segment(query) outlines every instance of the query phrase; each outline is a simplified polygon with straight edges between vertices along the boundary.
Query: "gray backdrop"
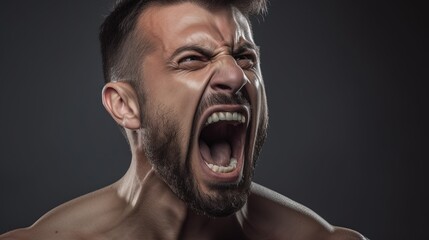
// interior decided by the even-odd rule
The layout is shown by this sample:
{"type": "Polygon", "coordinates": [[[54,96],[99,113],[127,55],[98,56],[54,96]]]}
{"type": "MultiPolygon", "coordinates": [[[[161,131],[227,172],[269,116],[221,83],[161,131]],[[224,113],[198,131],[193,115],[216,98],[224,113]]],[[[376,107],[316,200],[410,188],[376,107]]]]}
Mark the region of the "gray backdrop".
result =
{"type": "MultiPolygon", "coordinates": [[[[269,136],[256,172],[256,181],[310,207],[333,224],[355,228],[372,239],[422,239],[427,222],[427,200],[421,193],[428,188],[423,173],[427,171],[428,149],[428,123],[427,68],[427,40],[423,38],[427,33],[427,7],[408,1],[289,0],[285,1],[272,0],[269,15],[254,21],[256,40],[262,49],[262,67],[267,89],[270,111],[269,136]]],[[[0,7],[0,120],[0,232],[30,225],[44,213],[61,203],[109,184],[123,175],[128,166],[130,157],[126,142],[102,106],[101,102],[102,76],[98,40],[98,27],[110,8],[112,1],[103,0],[85,1],[3,1],[0,7]]]]}

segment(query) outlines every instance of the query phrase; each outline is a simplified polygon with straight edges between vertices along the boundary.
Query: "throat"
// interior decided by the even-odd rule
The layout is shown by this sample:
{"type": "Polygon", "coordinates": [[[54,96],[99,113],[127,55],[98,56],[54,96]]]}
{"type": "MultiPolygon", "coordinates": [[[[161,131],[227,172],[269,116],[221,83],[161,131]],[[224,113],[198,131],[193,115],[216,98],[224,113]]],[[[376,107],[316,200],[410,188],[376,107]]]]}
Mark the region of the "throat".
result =
{"type": "Polygon", "coordinates": [[[100,235],[109,239],[122,239],[126,240],[131,239],[178,239],[180,234],[181,228],[186,218],[187,212],[187,208],[184,202],[177,197],[171,190],[169,186],[161,179],[154,169],[150,169],[141,181],[134,168],[135,164],[132,165],[125,176],[111,188],[107,188],[99,193],[99,198],[103,200],[102,204],[93,204],[97,209],[102,207],[107,209],[96,211],[102,213],[109,213],[101,216],[95,215],[90,225],[101,226],[99,221],[109,223],[108,228],[95,228],[99,231],[101,231],[100,235]],[[104,194],[107,191],[112,191],[109,189],[116,189],[112,196],[104,194]],[[117,211],[114,209],[124,209],[124,211],[117,211]],[[150,224],[141,224],[143,223],[152,223],[150,224]]]}
{"type": "Polygon", "coordinates": [[[213,219],[206,216],[200,215],[193,212],[189,211],[187,218],[183,226],[181,234],[179,239],[193,239],[206,240],[211,239],[234,240],[241,240],[248,239],[244,234],[243,229],[237,218],[238,217],[234,214],[226,217],[213,219]]]}

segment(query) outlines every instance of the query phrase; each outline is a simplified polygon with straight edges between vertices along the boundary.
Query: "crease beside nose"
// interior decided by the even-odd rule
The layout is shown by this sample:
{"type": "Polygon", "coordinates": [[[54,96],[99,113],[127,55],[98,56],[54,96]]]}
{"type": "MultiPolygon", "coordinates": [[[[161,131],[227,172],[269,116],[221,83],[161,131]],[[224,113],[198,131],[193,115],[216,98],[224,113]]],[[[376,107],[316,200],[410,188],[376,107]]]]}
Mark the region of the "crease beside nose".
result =
{"type": "Polygon", "coordinates": [[[213,91],[220,92],[230,94],[234,94],[238,92],[247,82],[246,77],[241,67],[237,65],[236,61],[233,57],[229,56],[230,57],[224,57],[218,64],[217,68],[214,73],[210,82],[210,86],[213,91]]]}

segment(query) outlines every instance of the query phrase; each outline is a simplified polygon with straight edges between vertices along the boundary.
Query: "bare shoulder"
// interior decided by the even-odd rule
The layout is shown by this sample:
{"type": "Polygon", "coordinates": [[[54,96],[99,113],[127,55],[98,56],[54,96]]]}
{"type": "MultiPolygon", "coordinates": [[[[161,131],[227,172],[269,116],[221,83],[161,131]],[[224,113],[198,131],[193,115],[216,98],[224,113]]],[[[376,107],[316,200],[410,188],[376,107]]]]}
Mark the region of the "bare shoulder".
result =
{"type": "Polygon", "coordinates": [[[59,239],[66,240],[82,240],[84,239],[70,232],[63,232],[55,231],[57,232],[44,231],[40,229],[29,227],[30,228],[25,228],[14,230],[10,232],[0,235],[0,240],[55,240],[59,239]]]}
{"type": "Polygon", "coordinates": [[[268,239],[300,239],[304,240],[311,239],[344,240],[364,240],[365,238],[357,232],[346,228],[334,227],[312,210],[282,195],[258,184],[252,182],[251,194],[246,205],[237,215],[239,220],[242,225],[245,232],[252,239],[264,239],[268,236],[268,239]]]}
{"type": "Polygon", "coordinates": [[[115,205],[117,200],[112,192],[108,187],[104,188],[77,198],[63,204],[53,209],[44,215],[31,226],[26,228],[19,229],[0,235],[0,240],[28,240],[26,239],[36,240],[40,239],[47,240],[53,239],[72,240],[78,240],[87,239],[88,234],[97,230],[101,227],[106,225],[105,222],[111,220],[108,218],[109,214],[112,210],[108,207],[115,205]],[[99,216],[104,216],[103,218],[99,216]]]}
{"type": "Polygon", "coordinates": [[[0,240],[25,240],[30,239],[31,235],[30,231],[26,228],[25,229],[23,228],[24,229],[19,229],[0,235],[0,240]]]}

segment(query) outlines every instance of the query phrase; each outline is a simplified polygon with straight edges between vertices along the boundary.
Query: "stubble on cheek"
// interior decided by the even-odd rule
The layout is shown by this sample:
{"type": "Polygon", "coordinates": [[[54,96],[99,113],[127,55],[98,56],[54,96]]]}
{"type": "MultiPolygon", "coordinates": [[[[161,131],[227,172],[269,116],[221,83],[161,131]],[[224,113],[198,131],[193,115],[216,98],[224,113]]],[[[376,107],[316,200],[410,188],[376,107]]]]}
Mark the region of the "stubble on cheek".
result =
{"type": "Polygon", "coordinates": [[[198,169],[199,159],[192,159],[192,153],[195,140],[195,123],[205,108],[213,104],[248,104],[246,100],[240,99],[231,100],[231,97],[219,97],[208,99],[201,104],[194,119],[188,146],[185,148],[186,152],[181,148],[183,136],[180,127],[179,122],[180,116],[162,106],[158,106],[151,112],[147,111],[142,107],[143,118],[142,123],[144,133],[142,141],[145,154],[162,180],[169,186],[172,191],[192,209],[198,213],[212,217],[225,216],[231,214],[241,208],[247,200],[249,193],[251,180],[259,151],[265,138],[266,133],[264,121],[261,121],[258,131],[254,155],[251,160],[247,155],[245,161],[248,163],[244,170],[242,178],[239,184],[224,186],[217,184],[206,186],[202,183],[198,182],[198,169]]]}

